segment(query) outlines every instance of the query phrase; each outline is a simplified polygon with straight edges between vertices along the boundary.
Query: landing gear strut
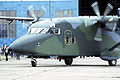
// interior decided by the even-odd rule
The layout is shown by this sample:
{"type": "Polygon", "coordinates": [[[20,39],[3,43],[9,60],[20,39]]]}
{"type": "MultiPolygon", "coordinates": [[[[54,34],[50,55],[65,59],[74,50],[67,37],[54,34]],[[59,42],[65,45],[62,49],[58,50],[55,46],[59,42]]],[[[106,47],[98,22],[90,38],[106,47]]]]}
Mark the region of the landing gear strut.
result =
{"type": "Polygon", "coordinates": [[[116,58],[115,60],[109,60],[108,62],[110,67],[111,66],[116,66],[117,62],[116,58]]]}
{"type": "Polygon", "coordinates": [[[66,65],[71,65],[73,61],[73,58],[65,58],[64,61],[66,65]]]}
{"type": "Polygon", "coordinates": [[[36,59],[31,58],[31,63],[32,67],[36,67],[37,63],[36,59]]]}

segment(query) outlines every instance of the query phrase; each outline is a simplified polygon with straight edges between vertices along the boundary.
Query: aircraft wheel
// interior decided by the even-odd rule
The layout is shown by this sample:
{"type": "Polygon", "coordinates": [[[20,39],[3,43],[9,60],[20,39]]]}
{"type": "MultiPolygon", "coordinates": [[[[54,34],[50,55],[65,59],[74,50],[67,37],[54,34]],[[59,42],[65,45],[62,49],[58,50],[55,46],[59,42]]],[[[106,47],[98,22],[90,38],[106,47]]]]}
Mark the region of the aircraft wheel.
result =
{"type": "Polygon", "coordinates": [[[37,63],[38,62],[34,59],[32,59],[31,63],[32,67],[36,67],[37,63]]]}
{"type": "Polygon", "coordinates": [[[66,65],[71,65],[73,61],[73,59],[71,58],[67,58],[64,60],[66,65]]]}
{"type": "Polygon", "coordinates": [[[111,66],[116,66],[117,62],[116,58],[115,60],[109,60],[108,62],[110,67],[111,66]]]}

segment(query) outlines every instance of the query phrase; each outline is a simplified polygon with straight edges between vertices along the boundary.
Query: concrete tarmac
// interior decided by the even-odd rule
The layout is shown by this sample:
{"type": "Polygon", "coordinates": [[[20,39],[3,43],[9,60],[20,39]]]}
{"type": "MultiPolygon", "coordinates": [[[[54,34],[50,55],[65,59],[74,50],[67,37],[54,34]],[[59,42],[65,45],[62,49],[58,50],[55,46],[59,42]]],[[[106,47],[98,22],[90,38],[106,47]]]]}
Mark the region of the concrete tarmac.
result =
{"type": "Polygon", "coordinates": [[[7,61],[0,61],[0,80],[120,80],[120,60],[118,60],[117,66],[108,66],[108,62],[106,61],[104,61],[99,58],[93,57],[94,58],[89,57],[91,58],[84,58],[86,59],[78,58],[74,59],[72,66],[65,66],[63,59],[61,62],[60,62],[56,60],[52,59],[37,59],[38,64],[37,67],[31,67],[30,60],[31,62],[31,59],[21,58],[23,59],[19,60],[12,59],[6,62],[7,61]]]}

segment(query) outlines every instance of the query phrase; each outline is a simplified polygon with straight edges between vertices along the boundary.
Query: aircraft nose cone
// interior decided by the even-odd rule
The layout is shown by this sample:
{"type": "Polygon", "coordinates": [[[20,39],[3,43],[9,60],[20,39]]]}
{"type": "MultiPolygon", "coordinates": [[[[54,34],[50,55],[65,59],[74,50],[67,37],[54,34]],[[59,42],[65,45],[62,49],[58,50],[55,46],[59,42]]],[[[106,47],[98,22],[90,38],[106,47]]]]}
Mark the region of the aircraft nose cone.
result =
{"type": "Polygon", "coordinates": [[[22,48],[20,44],[17,43],[19,42],[15,41],[9,46],[9,50],[13,52],[15,52],[19,50],[20,51],[22,51],[22,48]]]}
{"type": "Polygon", "coordinates": [[[48,38],[50,35],[34,34],[27,34],[23,36],[16,40],[9,46],[9,50],[11,50],[11,52],[18,53],[28,54],[32,54],[36,53],[36,47],[38,44],[38,42],[41,42],[48,38]]]}
{"type": "Polygon", "coordinates": [[[10,50],[12,50],[12,52],[19,53],[27,53],[32,52],[34,48],[35,42],[37,36],[35,34],[33,35],[29,35],[27,34],[23,36],[14,41],[9,47],[10,50]]]}
{"type": "Polygon", "coordinates": [[[9,46],[9,50],[13,52],[17,52],[18,53],[23,51],[24,42],[26,41],[23,41],[26,36],[27,35],[23,36],[16,40],[9,46]],[[23,39],[23,37],[24,37],[24,38],[23,39]]]}

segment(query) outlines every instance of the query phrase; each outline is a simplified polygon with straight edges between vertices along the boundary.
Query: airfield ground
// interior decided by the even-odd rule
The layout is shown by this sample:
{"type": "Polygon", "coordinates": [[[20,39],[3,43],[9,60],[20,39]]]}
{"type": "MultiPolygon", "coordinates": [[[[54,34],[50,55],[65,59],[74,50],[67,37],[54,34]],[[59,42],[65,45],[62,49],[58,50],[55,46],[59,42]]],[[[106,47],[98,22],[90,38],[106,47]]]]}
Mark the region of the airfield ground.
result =
{"type": "Polygon", "coordinates": [[[72,66],[65,66],[64,61],[59,62],[59,61],[51,59],[37,59],[38,64],[37,67],[31,67],[30,62],[31,60],[29,59],[23,58],[20,60],[11,59],[7,62],[4,60],[0,61],[0,80],[120,80],[120,60],[118,60],[118,62],[117,66],[113,67],[108,66],[108,65],[107,61],[104,61],[99,58],[84,58],[86,59],[78,58],[74,59],[72,66]]]}

